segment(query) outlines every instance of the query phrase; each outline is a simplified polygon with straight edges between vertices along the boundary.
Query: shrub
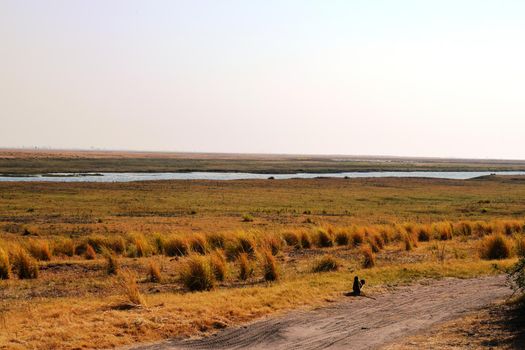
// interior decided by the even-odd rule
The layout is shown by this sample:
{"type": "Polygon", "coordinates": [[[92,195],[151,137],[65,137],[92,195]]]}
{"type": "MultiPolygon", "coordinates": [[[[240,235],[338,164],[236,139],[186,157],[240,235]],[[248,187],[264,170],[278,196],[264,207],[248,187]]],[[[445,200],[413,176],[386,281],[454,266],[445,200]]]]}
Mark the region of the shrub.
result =
{"type": "Polygon", "coordinates": [[[37,279],[39,272],[39,268],[38,263],[26,250],[22,248],[18,248],[14,256],[13,266],[16,273],[20,279],[37,279]]]}
{"type": "Polygon", "coordinates": [[[334,257],[331,255],[326,255],[322,257],[315,260],[312,267],[312,272],[318,273],[319,272],[325,272],[334,271],[338,270],[339,266],[340,266],[338,260],[334,257]]]}
{"type": "Polygon", "coordinates": [[[310,236],[307,232],[303,231],[301,232],[300,232],[299,236],[301,247],[305,249],[310,249],[312,245],[311,241],[310,236]]]}
{"type": "Polygon", "coordinates": [[[252,264],[248,258],[248,254],[246,253],[242,253],[238,256],[239,272],[239,279],[244,281],[250,278],[253,274],[254,270],[252,264]]]}
{"type": "Polygon", "coordinates": [[[210,257],[210,264],[211,268],[216,280],[219,281],[224,281],[227,271],[227,263],[225,258],[222,252],[220,251],[215,251],[210,257]]]}
{"type": "Polygon", "coordinates": [[[218,233],[214,233],[206,236],[207,242],[211,249],[223,249],[225,248],[226,238],[224,234],[218,233]]]}
{"type": "Polygon", "coordinates": [[[120,268],[120,264],[118,258],[111,252],[108,251],[104,253],[106,260],[106,273],[109,275],[114,275],[118,274],[120,268]]]}
{"type": "Polygon", "coordinates": [[[148,280],[151,282],[160,282],[162,279],[161,272],[159,264],[155,261],[154,260],[150,260],[148,266],[148,280]]]}
{"type": "Polygon", "coordinates": [[[86,247],[85,251],[84,256],[86,260],[92,260],[96,259],[96,253],[93,247],[89,244],[87,244],[86,247]]]}
{"type": "Polygon", "coordinates": [[[320,247],[332,247],[333,245],[333,241],[332,237],[329,232],[323,229],[319,228],[317,231],[317,245],[320,247]]]}
{"type": "Polygon", "coordinates": [[[166,255],[171,257],[178,256],[184,256],[188,255],[188,246],[187,241],[183,239],[178,237],[172,237],[165,242],[164,250],[166,255]]]}
{"type": "Polygon", "coordinates": [[[136,274],[128,270],[123,270],[119,275],[118,284],[123,291],[126,298],[128,302],[136,306],[146,306],[145,301],[138,288],[136,274]]]}
{"type": "Polygon", "coordinates": [[[210,290],[214,287],[215,281],[214,275],[208,261],[204,256],[193,255],[188,257],[181,271],[181,279],[186,288],[192,291],[199,291],[210,290]]]}
{"type": "Polygon", "coordinates": [[[364,235],[362,231],[355,231],[351,233],[350,237],[351,243],[353,247],[357,247],[364,243],[364,235]]]}
{"type": "Polygon", "coordinates": [[[201,255],[205,255],[207,252],[207,247],[205,238],[201,235],[200,234],[196,234],[191,236],[188,240],[189,245],[191,251],[201,255]]]}
{"type": "Polygon", "coordinates": [[[282,234],[284,241],[286,242],[287,246],[289,246],[297,248],[301,248],[301,246],[299,236],[296,232],[291,231],[287,231],[282,234]]]}
{"type": "Polygon", "coordinates": [[[264,279],[267,281],[275,281],[279,279],[279,273],[276,259],[272,253],[268,250],[263,250],[261,258],[261,265],[264,279]]]}
{"type": "Polygon", "coordinates": [[[375,266],[375,257],[370,246],[363,246],[361,249],[361,253],[363,258],[362,263],[362,267],[365,268],[370,268],[374,266],[375,266]]]}
{"type": "Polygon", "coordinates": [[[340,230],[336,232],[335,237],[335,243],[339,246],[345,246],[349,244],[350,240],[350,238],[348,232],[344,230],[340,230]]]}
{"type": "Polygon", "coordinates": [[[479,249],[479,253],[481,258],[486,260],[503,259],[507,258],[511,256],[511,244],[507,238],[500,234],[492,234],[484,237],[480,245],[479,249]]]}
{"type": "Polygon", "coordinates": [[[44,240],[30,240],[28,244],[28,250],[31,255],[36,259],[42,261],[47,261],[51,260],[51,256],[52,256],[49,246],[48,242],[44,240]]]}
{"type": "Polygon", "coordinates": [[[0,279],[9,279],[11,274],[11,267],[10,263],[9,256],[1,247],[0,249],[0,279]]]}
{"type": "Polygon", "coordinates": [[[64,238],[55,242],[53,251],[55,255],[61,255],[71,257],[75,254],[75,244],[73,240],[69,238],[64,238]]]}

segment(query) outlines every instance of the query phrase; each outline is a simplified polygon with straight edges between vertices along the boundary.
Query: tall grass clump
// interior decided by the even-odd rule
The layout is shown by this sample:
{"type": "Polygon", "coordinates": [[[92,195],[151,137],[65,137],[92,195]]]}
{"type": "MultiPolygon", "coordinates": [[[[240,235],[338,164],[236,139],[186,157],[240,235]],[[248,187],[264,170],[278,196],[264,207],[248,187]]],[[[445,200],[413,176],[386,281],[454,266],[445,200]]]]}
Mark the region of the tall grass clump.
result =
{"type": "Polygon", "coordinates": [[[262,239],[262,246],[266,249],[270,250],[274,256],[275,255],[276,255],[281,251],[282,247],[282,241],[278,236],[274,235],[268,235],[262,239]]]}
{"type": "Polygon", "coordinates": [[[37,260],[30,255],[26,250],[22,248],[18,248],[14,253],[13,266],[15,271],[17,275],[20,279],[34,279],[38,278],[39,272],[39,268],[37,260]]]}
{"type": "Polygon", "coordinates": [[[405,251],[409,251],[413,250],[414,246],[414,243],[411,236],[408,233],[404,235],[403,242],[405,251]]]}
{"type": "Polygon", "coordinates": [[[490,235],[484,237],[479,247],[479,254],[482,259],[489,260],[503,259],[507,258],[511,256],[511,251],[512,247],[511,243],[508,238],[505,237],[501,234],[498,233],[490,235]]]}
{"type": "Polygon", "coordinates": [[[525,257],[525,235],[520,235],[516,236],[516,254],[520,257],[525,257]]]}
{"type": "Polygon", "coordinates": [[[216,280],[221,282],[225,280],[227,272],[227,264],[226,260],[222,251],[216,250],[210,257],[210,264],[211,268],[216,280]]]}
{"type": "Polygon", "coordinates": [[[186,288],[191,291],[204,291],[213,289],[215,282],[215,278],[208,260],[204,256],[196,255],[192,255],[187,258],[181,272],[181,279],[186,288]]]}
{"type": "Polygon", "coordinates": [[[196,234],[189,237],[188,241],[190,249],[193,252],[201,255],[205,255],[208,251],[207,244],[206,240],[203,235],[197,234],[196,234]]]}
{"type": "Polygon", "coordinates": [[[299,237],[300,243],[302,248],[306,249],[310,249],[312,245],[310,236],[307,231],[303,231],[299,233],[299,237]]]}
{"type": "Polygon", "coordinates": [[[146,306],[146,302],[140,292],[137,283],[137,276],[132,272],[128,270],[123,270],[125,271],[120,272],[118,278],[118,284],[122,290],[128,302],[135,306],[146,306]]]}
{"type": "Polygon", "coordinates": [[[166,237],[158,233],[155,233],[153,236],[153,244],[156,254],[160,254],[161,255],[165,254],[165,251],[166,237]]]}
{"type": "Polygon", "coordinates": [[[130,243],[127,250],[127,255],[130,257],[134,257],[136,258],[141,257],[145,257],[151,254],[152,248],[149,242],[143,234],[137,233],[129,235],[129,239],[130,243]]]}
{"type": "Polygon", "coordinates": [[[253,266],[252,264],[248,257],[248,253],[241,253],[238,257],[237,262],[239,266],[239,279],[243,281],[247,280],[248,279],[253,276],[254,270],[253,266]]]}
{"type": "MultiPolygon", "coordinates": [[[[442,222],[438,223],[433,224],[433,230],[435,234],[437,239],[442,240],[448,240],[452,239],[454,228],[452,224],[448,222],[442,222]]],[[[462,224],[457,226],[456,228],[458,232],[464,232],[469,230],[469,226],[464,223],[462,224]]]]}
{"type": "Polygon", "coordinates": [[[266,249],[261,254],[260,262],[263,275],[265,281],[275,281],[279,279],[279,271],[277,261],[271,251],[266,249]]]}
{"type": "Polygon", "coordinates": [[[11,275],[11,268],[9,256],[5,251],[4,249],[0,248],[0,279],[9,279],[11,275]]]}
{"type": "Polygon", "coordinates": [[[355,230],[355,231],[351,233],[350,238],[351,245],[354,247],[357,247],[363,244],[365,239],[364,237],[364,233],[360,230],[355,230]]]}
{"type": "Polygon", "coordinates": [[[124,254],[126,250],[126,241],[123,236],[118,235],[114,236],[106,237],[103,243],[104,247],[111,250],[116,254],[124,254]]]}
{"type": "Polygon", "coordinates": [[[429,242],[431,239],[431,232],[429,228],[426,226],[422,225],[418,227],[417,226],[416,232],[418,241],[421,242],[429,242]]]}
{"type": "Polygon", "coordinates": [[[375,266],[375,256],[370,246],[366,245],[361,248],[362,260],[362,267],[365,268],[370,268],[375,266]]]}
{"type": "Polygon", "coordinates": [[[188,255],[189,248],[186,240],[179,237],[172,237],[168,239],[167,239],[164,246],[164,250],[166,255],[170,257],[180,256],[184,256],[188,255]]]}
{"type": "Polygon", "coordinates": [[[322,248],[325,247],[332,247],[333,245],[333,239],[330,233],[327,231],[321,228],[320,227],[317,231],[317,245],[322,248]]]}
{"type": "Polygon", "coordinates": [[[57,241],[56,241],[54,245],[53,250],[54,255],[58,255],[71,257],[75,255],[75,246],[76,248],[74,241],[70,238],[63,238],[57,241]]]}
{"type": "Polygon", "coordinates": [[[293,247],[296,248],[301,248],[301,244],[299,236],[297,232],[291,231],[287,231],[282,234],[282,236],[287,246],[293,247]]]}
{"type": "Polygon", "coordinates": [[[233,240],[229,241],[226,247],[226,252],[229,259],[232,260],[236,259],[240,254],[246,253],[251,258],[255,257],[256,247],[256,242],[252,236],[243,232],[239,232],[233,240]]]}
{"type": "Polygon", "coordinates": [[[31,240],[28,242],[28,246],[27,248],[30,254],[36,259],[42,261],[50,261],[52,256],[51,249],[50,251],[49,243],[45,240],[31,240]]]}
{"type": "Polygon", "coordinates": [[[312,267],[312,272],[317,273],[322,272],[337,271],[340,265],[337,259],[331,255],[326,255],[322,257],[315,260],[312,267]]]}
{"type": "MultiPolygon", "coordinates": [[[[472,233],[472,226],[471,222],[466,221],[462,221],[452,225],[453,234],[454,233],[463,236],[470,236],[472,233]]],[[[452,238],[451,237],[451,235],[450,238],[446,238],[448,239],[452,238]]],[[[444,240],[443,238],[440,239],[444,240]]]]}
{"type": "Polygon", "coordinates": [[[161,271],[160,267],[157,261],[153,260],[150,260],[148,266],[148,281],[156,283],[161,282],[162,278],[161,271]]]}
{"type": "Polygon", "coordinates": [[[348,232],[345,230],[338,230],[335,234],[335,241],[336,245],[340,246],[344,246],[348,245],[350,241],[350,237],[348,232]]]}
{"type": "Polygon", "coordinates": [[[206,239],[208,244],[211,249],[224,249],[225,247],[226,242],[226,238],[224,234],[220,233],[214,233],[206,235],[206,239]]]}

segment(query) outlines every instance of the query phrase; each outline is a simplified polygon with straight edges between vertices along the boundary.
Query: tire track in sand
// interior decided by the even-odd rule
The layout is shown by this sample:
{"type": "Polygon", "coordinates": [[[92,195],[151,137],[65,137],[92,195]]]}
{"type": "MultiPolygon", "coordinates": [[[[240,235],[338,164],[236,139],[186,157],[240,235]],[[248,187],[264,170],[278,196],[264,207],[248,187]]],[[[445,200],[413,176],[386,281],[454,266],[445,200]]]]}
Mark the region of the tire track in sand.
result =
{"type": "Polygon", "coordinates": [[[375,296],[376,299],[353,297],[339,303],[311,311],[293,311],[281,317],[272,317],[243,326],[226,329],[214,335],[199,339],[170,341],[149,345],[137,346],[130,349],[139,350],[203,349],[321,349],[325,348],[338,349],[375,349],[401,338],[410,335],[444,321],[458,317],[510,295],[511,291],[505,284],[505,276],[492,276],[473,279],[445,279],[407,287],[401,287],[392,292],[375,296]]]}

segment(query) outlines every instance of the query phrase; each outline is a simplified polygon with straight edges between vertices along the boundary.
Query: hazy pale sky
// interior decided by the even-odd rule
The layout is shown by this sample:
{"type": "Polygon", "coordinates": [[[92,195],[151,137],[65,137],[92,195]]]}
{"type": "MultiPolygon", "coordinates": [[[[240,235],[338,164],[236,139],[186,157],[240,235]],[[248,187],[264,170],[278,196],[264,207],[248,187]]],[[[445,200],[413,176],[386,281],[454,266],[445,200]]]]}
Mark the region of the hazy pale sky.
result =
{"type": "Polygon", "coordinates": [[[388,155],[499,158],[525,158],[525,1],[492,0],[380,1],[280,0],[240,1],[132,1],[88,0],[84,1],[0,0],[0,147],[38,146],[43,147],[228,152],[388,155]]]}

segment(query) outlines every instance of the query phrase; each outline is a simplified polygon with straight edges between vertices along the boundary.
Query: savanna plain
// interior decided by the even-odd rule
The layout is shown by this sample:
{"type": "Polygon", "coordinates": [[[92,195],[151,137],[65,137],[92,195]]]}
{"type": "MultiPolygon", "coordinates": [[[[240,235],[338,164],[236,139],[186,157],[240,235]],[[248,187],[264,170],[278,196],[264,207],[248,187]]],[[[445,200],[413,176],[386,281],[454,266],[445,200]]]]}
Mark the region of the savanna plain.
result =
{"type": "Polygon", "coordinates": [[[365,291],[369,294],[384,293],[399,286],[448,277],[467,278],[505,273],[525,250],[525,177],[489,176],[470,180],[448,180],[416,178],[251,180],[231,181],[171,181],[120,183],[0,183],[0,349],[54,349],[109,348],[144,342],[200,336],[269,315],[278,315],[294,309],[310,309],[338,301],[351,288],[354,275],[366,279],[365,291]]]}

